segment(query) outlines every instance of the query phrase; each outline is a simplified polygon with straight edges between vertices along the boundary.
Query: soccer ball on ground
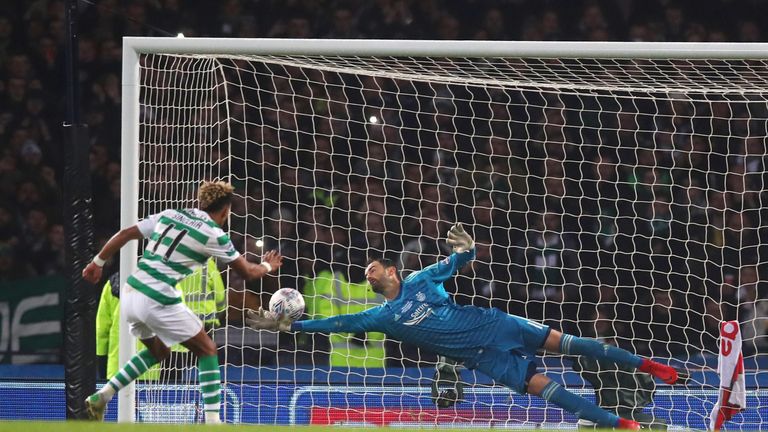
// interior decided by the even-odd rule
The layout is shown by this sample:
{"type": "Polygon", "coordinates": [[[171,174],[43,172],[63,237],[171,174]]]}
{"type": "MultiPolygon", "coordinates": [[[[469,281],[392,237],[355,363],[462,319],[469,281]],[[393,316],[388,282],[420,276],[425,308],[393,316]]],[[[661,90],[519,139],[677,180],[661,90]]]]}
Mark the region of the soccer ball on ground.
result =
{"type": "Polygon", "coordinates": [[[294,321],[301,317],[305,308],[305,302],[301,293],[292,288],[281,288],[272,295],[269,304],[269,310],[274,313],[279,314],[284,314],[291,318],[294,321]]]}

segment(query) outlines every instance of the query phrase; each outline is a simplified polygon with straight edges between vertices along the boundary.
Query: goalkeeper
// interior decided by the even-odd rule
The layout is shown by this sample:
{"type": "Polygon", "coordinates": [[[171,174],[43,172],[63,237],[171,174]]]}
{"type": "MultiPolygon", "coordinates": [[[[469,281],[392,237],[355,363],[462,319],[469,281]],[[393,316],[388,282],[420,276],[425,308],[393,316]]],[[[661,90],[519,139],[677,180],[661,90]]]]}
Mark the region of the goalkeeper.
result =
{"type": "Polygon", "coordinates": [[[458,305],[451,301],[442,284],[475,256],[474,242],[458,223],[449,230],[447,241],[453,248],[453,253],[448,257],[401,280],[393,261],[378,258],[370,260],[365,272],[373,291],[381,294],[388,300],[382,305],[357,314],[342,315],[324,319],[292,322],[288,317],[262,310],[248,311],[246,322],[252,328],[286,331],[355,333],[373,331],[382,332],[393,338],[462,362],[468,369],[476,369],[521,394],[528,393],[539,396],[582,418],[593,422],[602,427],[613,427],[625,429],[640,429],[637,422],[621,418],[570,392],[544,375],[537,373],[533,357],[538,349],[543,348],[551,352],[585,356],[634,368],[672,384],[678,381],[678,374],[672,367],[639,357],[623,349],[603,345],[597,340],[581,338],[565,334],[541,324],[494,309],[458,305]]]}

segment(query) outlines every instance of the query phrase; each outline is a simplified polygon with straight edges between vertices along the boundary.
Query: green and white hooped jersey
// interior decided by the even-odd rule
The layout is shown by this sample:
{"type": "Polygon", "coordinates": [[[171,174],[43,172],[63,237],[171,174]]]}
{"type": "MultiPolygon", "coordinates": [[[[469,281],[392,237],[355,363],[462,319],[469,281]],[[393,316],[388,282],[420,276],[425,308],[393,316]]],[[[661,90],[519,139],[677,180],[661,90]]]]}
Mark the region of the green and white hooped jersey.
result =
{"type": "Polygon", "coordinates": [[[205,264],[209,257],[216,257],[220,262],[229,263],[241,256],[234,247],[228,235],[203,211],[196,209],[173,210],[169,209],[140,221],[137,226],[144,237],[150,239],[138,263],[138,270],[128,278],[127,284],[163,305],[182,303],[181,292],[175,288],[177,283],[205,264]]]}

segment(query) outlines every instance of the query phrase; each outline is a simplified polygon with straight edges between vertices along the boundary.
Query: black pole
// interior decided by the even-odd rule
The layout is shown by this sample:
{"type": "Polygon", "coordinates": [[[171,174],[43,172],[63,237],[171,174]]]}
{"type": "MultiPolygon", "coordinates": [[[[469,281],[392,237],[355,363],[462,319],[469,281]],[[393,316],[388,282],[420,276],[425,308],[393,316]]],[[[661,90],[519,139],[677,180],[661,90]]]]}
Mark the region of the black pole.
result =
{"type": "Polygon", "coordinates": [[[78,0],[67,0],[67,4],[65,12],[66,29],[65,54],[66,94],[66,115],[65,126],[80,124],[79,87],[78,67],[79,57],[78,28],[78,0]]]}
{"type": "Polygon", "coordinates": [[[81,278],[81,271],[92,258],[94,251],[94,236],[89,161],[89,142],[87,125],[81,123],[78,63],[78,0],[67,0],[65,20],[67,37],[65,51],[66,99],[66,116],[63,126],[65,142],[65,164],[63,184],[63,193],[66,248],[70,285],[65,297],[64,338],[63,350],[65,374],[66,415],[68,419],[86,419],[84,400],[96,388],[95,316],[98,303],[98,290],[81,278]]]}

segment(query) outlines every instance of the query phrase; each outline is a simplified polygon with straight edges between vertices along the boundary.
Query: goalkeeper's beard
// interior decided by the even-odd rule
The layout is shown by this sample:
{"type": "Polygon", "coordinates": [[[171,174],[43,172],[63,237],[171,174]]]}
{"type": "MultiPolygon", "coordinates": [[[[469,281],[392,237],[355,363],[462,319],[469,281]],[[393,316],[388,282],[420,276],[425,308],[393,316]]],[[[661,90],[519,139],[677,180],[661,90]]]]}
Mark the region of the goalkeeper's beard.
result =
{"type": "Polygon", "coordinates": [[[374,293],[384,295],[388,287],[392,284],[392,280],[385,275],[382,276],[382,277],[373,281],[369,280],[369,284],[371,288],[374,293]]]}
{"type": "Polygon", "coordinates": [[[379,280],[380,281],[370,282],[369,283],[373,292],[379,294],[383,294],[384,292],[384,287],[381,281],[379,280]]]}

